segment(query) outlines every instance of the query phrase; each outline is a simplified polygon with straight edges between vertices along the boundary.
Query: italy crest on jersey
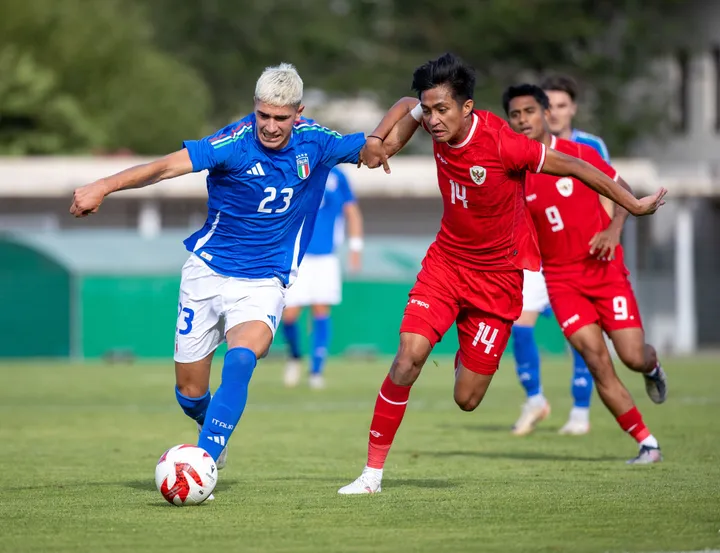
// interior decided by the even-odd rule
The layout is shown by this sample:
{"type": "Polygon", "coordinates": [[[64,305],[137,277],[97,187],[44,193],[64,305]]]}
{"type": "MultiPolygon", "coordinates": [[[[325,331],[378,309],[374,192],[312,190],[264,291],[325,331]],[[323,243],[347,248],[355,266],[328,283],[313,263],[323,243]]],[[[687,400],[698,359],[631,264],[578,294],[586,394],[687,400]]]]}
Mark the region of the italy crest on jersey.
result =
{"type": "Polygon", "coordinates": [[[300,154],[296,156],[297,168],[298,177],[303,180],[309,177],[310,173],[310,169],[309,156],[306,154],[300,154]]]}

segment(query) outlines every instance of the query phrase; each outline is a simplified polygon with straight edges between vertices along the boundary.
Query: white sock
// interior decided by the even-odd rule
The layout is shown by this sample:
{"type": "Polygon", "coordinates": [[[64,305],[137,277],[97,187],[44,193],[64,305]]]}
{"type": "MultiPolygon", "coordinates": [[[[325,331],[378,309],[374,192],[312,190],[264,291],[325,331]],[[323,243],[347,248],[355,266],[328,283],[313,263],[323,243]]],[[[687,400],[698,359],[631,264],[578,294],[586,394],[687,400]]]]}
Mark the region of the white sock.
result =
{"type": "Polygon", "coordinates": [[[533,396],[528,397],[527,401],[531,406],[536,407],[544,406],[547,401],[543,394],[541,393],[540,393],[533,396]]]}
{"type": "Polygon", "coordinates": [[[589,408],[573,407],[571,410],[569,418],[574,421],[579,421],[585,423],[589,423],[589,408]]]}
{"type": "Polygon", "coordinates": [[[366,472],[370,474],[375,478],[380,479],[382,479],[383,471],[383,469],[379,469],[373,468],[366,466],[363,472],[366,472]]]}
{"type": "Polygon", "coordinates": [[[640,442],[640,446],[645,446],[653,448],[658,448],[659,444],[655,437],[652,434],[650,435],[640,442]]]}
{"type": "Polygon", "coordinates": [[[658,366],[656,366],[651,372],[647,373],[646,372],[647,376],[652,378],[656,376],[657,375],[659,370],[658,366]]]}

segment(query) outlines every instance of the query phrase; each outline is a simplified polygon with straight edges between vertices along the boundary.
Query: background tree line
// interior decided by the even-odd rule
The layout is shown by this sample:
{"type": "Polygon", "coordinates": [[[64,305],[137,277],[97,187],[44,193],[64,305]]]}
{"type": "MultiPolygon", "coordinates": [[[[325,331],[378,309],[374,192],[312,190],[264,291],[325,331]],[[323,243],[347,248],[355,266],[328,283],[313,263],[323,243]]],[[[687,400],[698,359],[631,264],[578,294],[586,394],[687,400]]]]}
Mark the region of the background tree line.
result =
{"type": "Polygon", "coordinates": [[[675,48],[681,37],[683,0],[407,0],[0,0],[0,153],[7,155],[129,151],[141,154],[158,154],[177,148],[182,138],[199,136],[251,110],[254,81],[265,66],[288,60],[297,66],[308,88],[317,88],[338,96],[374,95],[383,106],[408,93],[413,67],[450,49],[472,63],[478,71],[477,104],[498,111],[500,91],[509,84],[559,70],[571,73],[580,81],[584,94],[583,127],[601,134],[618,156],[634,138],[662,123],[666,113],[662,101],[648,101],[655,88],[652,61],[675,48]],[[625,93],[630,83],[645,82],[629,96],[625,93]]]}

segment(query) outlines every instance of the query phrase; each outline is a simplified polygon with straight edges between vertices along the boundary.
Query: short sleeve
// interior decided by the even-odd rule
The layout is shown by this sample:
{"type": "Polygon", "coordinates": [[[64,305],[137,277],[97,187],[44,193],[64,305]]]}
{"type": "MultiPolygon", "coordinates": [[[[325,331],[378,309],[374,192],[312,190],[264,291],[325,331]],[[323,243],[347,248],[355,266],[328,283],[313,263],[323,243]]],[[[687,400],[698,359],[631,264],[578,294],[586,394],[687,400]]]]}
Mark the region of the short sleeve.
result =
{"type": "Polygon", "coordinates": [[[606,162],[598,151],[588,144],[587,147],[581,149],[581,159],[589,163],[601,171],[616,182],[619,177],[618,172],[606,162]]]}
{"type": "Polygon", "coordinates": [[[534,173],[540,172],[543,166],[545,159],[546,149],[545,145],[537,141],[533,140],[522,134],[514,132],[508,125],[504,125],[498,131],[498,150],[500,158],[507,172],[512,173],[519,173],[525,171],[530,171],[534,173]]]}
{"type": "Polygon", "coordinates": [[[343,172],[336,168],[337,169],[333,169],[333,173],[337,178],[337,189],[342,205],[350,203],[354,203],[356,201],[348,180],[343,172]]]}
{"type": "Polygon", "coordinates": [[[360,152],[365,143],[365,137],[363,133],[357,133],[346,135],[342,135],[334,131],[327,129],[315,131],[321,133],[323,140],[321,162],[328,167],[333,167],[338,164],[345,163],[350,163],[357,164],[360,152]]]}
{"type": "Polygon", "coordinates": [[[240,140],[247,132],[252,132],[252,125],[248,122],[240,122],[226,127],[213,134],[198,140],[188,140],[183,142],[183,146],[188,152],[195,172],[225,167],[238,149],[240,140]]]}

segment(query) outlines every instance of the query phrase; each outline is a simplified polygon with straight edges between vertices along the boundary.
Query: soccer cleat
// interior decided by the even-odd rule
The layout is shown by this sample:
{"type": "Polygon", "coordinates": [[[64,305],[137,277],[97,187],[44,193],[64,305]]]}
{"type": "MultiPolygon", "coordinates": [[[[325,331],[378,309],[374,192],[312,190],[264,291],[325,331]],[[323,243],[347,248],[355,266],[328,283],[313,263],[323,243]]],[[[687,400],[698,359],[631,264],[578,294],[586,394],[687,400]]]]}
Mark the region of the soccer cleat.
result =
{"type": "Polygon", "coordinates": [[[543,397],[541,402],[534,402],[530,400],[526,401],[523,405],[521,415],[512,428],[512,434],[516,436],[524,436],[530,434],[538,423],[548,417],[551,411],[550,404],[543,397]]]}
{"type": "Polygon", "coordinates": [[[354,482],[339,489],[338,493],[342,495],[355,495],[381,493],[382,469],[374,469],[366,466],[360,476],[354,482]]]}
{"type": "Polygon", "coordinates": [[[589,422],[585,421],[575,420],[570,418],[563,427],[559,429],[558,433],[562,435],[571,435],[575,436],[584,435],[589,433],[590,427],[589,422]]]}
{"type": "Polygon", "coordinates": [[[647,394],[654,403],[659,404],[665,402],[667,395],[667,378],[665,373],[659,363],[656,368],[656,374],[652,376],[648,374],[643,374],[647,394]]]}
{"type": "MultiPolygon", "coordinates": [[[[222,451],[216,462],[216,466],[218,470],[224,469],[226,465],[227,459],[228,450],[226,446],[222,451]]],[[[201,434],[202,430],[202,426],[197,422],[198,433],[201,434]]]]}
{"type": "Polygon", "coordinates": [[[299,384],[301,373],[301,369],[300,364],[298,360],[293,359],[287,362],[284,375],[284,385],[290,388],[295,387],[299,384]]]}
{"type": "Polygon", "coordinates": [[[215,499],[213,494],[210,494],[205,501],[205,502],[214,501],[214,499],[215,499]]]}
{"type": "Polygon", "coordinates": [[[639,465],[650,464],[657,463],[662,461],[662,457],[661,453],[660,448],[656,448],[647,446],[641,446],[639,452],[638,456],[633,459],[627,461],[626,464],[639,465]]]}
{"type": "Polygon", "coordinates": [[[573,435],[575,436],[587,434],[590,430],[589,415],[589,409],[583,408],[578,408],[574,407],[570,412],[569,418],[565,425],[559,430],[559,434],[564,435],[573,435]]]}
{"type": "Polygon", "coordinates": [[[325,381],[323,376],[319,374],[311,374],[309,380],[309,385],[311,389],[319,390],[325,388],[325,381]]]}

